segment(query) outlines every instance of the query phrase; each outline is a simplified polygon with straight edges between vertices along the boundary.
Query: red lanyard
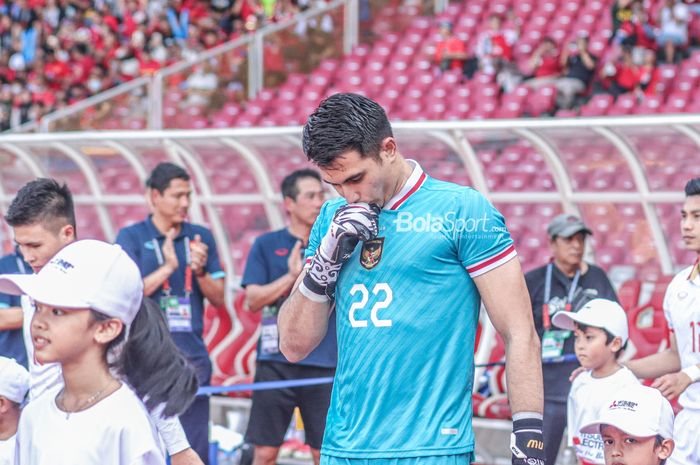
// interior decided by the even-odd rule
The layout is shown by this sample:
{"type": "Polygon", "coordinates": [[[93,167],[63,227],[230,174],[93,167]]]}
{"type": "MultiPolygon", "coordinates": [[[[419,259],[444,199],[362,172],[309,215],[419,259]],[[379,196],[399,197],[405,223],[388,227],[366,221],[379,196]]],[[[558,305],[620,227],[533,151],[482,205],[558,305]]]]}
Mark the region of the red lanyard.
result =
{"type": "MultiPolygon", "coordinates": [[[[189,237],[185,236],[184,239],[186,263],[184,281],[184,291],[186,296],[190,295],[192,291],[192,270],[191,266],[190,243],[189,237]]],[[[157,260],[159,267],[164,264],[164,259],[161,248],[156,238],[155,237],[152,241],[157,260]]],[[[162,285],[163,292],[167,295],[170,295],[171,291],[171,287],[169,282],[169,278],[166,278],[162,285]]]]}
{"type": "MultiPolygon", "coordinates": [[[[551,289],[553,274],[553,267],[554,269],[553,259],[552,258],[547,266],[545,280],[544,299],[542,313],[542,319],[544,330],[550,330],[551,326],[549,307],[549,303],[551,296],[551,289]]],[[[573,298],[577,287],[580,276],[580,268],[575,274],[568,292],[565,311],[571,311],[573,298]]]]}

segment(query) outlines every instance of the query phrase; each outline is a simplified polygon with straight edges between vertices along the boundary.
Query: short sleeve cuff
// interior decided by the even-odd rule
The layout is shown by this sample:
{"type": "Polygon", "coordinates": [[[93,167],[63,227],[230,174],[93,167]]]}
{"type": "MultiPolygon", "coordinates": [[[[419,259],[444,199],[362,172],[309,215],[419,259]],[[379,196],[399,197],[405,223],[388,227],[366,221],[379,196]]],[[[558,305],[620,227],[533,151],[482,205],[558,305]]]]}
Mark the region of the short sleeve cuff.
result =
{"type": "Polygon", "coordinates": [[[506,263],[517,256],[517,253],[513,244],[510,245],[510,246],[498,253],[490,257],[471,265],[467,266],[466,269],[472,279],[484,274],[506,263]]]}

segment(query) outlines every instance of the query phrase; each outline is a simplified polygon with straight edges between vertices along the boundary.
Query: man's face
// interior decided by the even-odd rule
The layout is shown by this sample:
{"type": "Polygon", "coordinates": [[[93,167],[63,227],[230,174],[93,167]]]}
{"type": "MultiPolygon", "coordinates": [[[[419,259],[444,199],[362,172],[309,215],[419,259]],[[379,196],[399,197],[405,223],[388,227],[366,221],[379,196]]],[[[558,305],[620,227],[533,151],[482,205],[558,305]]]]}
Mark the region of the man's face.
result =
{"type": "Polygon", "coordinates": [[[24,259],[31,267],[35,273],[39,272],[44,265],[59,251],[66,245],[75,240],[75,233],[72,225],[65,225],[55,232],[50,228],[48,228],[42,223],[34,223],[36,224],[17,226],[13,227],[15,243],[17,244],[24,259]]]}
{"type": "Polygon", "coordinates": [[[313,178],[310,177],[298,179],[296,185],[298,192],[295,200],[289,197],[285,198],[285,206],[291,217],[307,225],[313,225],[325,200],[325,193],[320,182],[313,178]]]}
{"type": "Polygon", "coordinates": [[[389,189],[391,180],[385,169],[386,165],[383,161],[370,156],[362,157],[358,151],[349,151],[337,158],[331,167],[321,168],[322,176],[325,182],[332,185],[339,194],[346,199],[348,203],[355,203],[359,202],[372,203],[382,206],[386,200],[385,196],[389,189]]]}
{"type": "Polygon", "coordinates": [[[582,261],[585,248],[585,232],[579,232],[570,237],[566,238],[558,236],[551,240],[550,246],[554,259],[559,263],[573,267],[579,267],[582,261]]]}
{"type": "Polygon", "coordinates": [[[700,195],[686,196],[686,198],[681,211],[681,232],[683,241],[686,249],[691,250],[697,253],[700,253],[700,195]]]}
{"type": "Polygon", "coordinates": [[[152,194],[151,198],[155,214],[174,225],[178,225],[182,223],[186,220],[190,203],[192,188],[191,190],[190,182],[182,179],[172,179],[169,184],[162,194],[157,189],[152,189],[152,194]]]}
{"type": "Polygon", "coordinates": [[[604,448],[605,461],[607,465],[656,465],[660,464],[661,460],[670,457],[669,444],[663,444],[657,447],[655,444],[655,437],[639,437],[630,435],[616,427],[608,425],[602,425],[601,430],[601,435],[603,440],[604,448]]]}

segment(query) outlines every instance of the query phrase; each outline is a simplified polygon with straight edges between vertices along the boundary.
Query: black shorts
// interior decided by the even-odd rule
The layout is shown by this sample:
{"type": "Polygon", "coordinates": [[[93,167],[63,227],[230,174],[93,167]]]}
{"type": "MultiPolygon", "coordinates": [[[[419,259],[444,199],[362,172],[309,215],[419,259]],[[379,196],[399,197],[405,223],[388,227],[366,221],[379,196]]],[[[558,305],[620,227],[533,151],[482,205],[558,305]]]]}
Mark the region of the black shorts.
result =
{"type": "MultiPolygon", "coordinates": [[[[246,441],[255,445],[279,447],[283,442],[285,434],[289,426],[295,407],[299,407],[304,425],[306,444],[315,449],[320,449],[323,437],[332,388],[332,383],[301,387],[253,391],[251,412],[246,434],[246,441]]],[[[255,382],[324,377],[333,377],[336,369],[289,364],[278,362],[258,361],[256,367],[255,382]]]]}

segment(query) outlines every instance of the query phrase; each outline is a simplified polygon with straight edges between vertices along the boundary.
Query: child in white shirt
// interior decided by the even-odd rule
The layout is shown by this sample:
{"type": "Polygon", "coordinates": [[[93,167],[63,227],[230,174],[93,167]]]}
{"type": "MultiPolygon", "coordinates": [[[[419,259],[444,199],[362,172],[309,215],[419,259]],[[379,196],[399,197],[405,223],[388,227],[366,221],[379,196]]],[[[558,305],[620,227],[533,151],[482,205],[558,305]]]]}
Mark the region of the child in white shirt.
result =
{"type": "Polygon", "coordinates": [[[628,327],[626,315],[621,306],[615,302],[604,299],[593,299],[577,312],[559,312],[553,316],[552,323],[557,327],[574,331],[575,339],[575,352],[579,362],[587,371],[578,375],[572,384],[567,405],[567,425],[569,446],[574,446],[580,465],[605,465],[603,444],[599,435],[580,432],[581,426],[596,420],[605,399],[613,392],[624,386],[640,384],[632,372],[618,363],[617,359],[624,348],[628,338],[628,327]]]}
{"type": "Polygon", "coordinates": [[[580,430],[588,434],[601,434],[604,445],[606,465],[663,465],[673,452],[674,448],[673,434],[674,428],[674,413],[668,400],[656,389],[640,385],[625,387],[607,399],[595,422],[583,426],[580,430]]]}
{"type": "Polygon", "coordinates": [[[30,327],[35,356],[38,363],[60,363],[64,383],[51,388],[26,406],[18,425],[15,465],[161,465],[165,463],[164,452],[155,428],[151,424],[147,410],[162,406],[164,416],[174,416],[185,410],[194,397],[198,386],[194,372],[174,346],[159,306],[143,296],[143,282],[138,268],[121,247],[94,240],[82,240],[67,245],[35,275],[0,275],[0,292],[14,294],[25,293],[37,303],[30,327]]]}
{"type": "Polygon", "coordinates": [[[27,370],[12,359],[0,356],[0,465],[10,465],[14,463],[16,436],[20,415],[21,405],[25,399],[29,386],[29,374],[27,370]]]}

